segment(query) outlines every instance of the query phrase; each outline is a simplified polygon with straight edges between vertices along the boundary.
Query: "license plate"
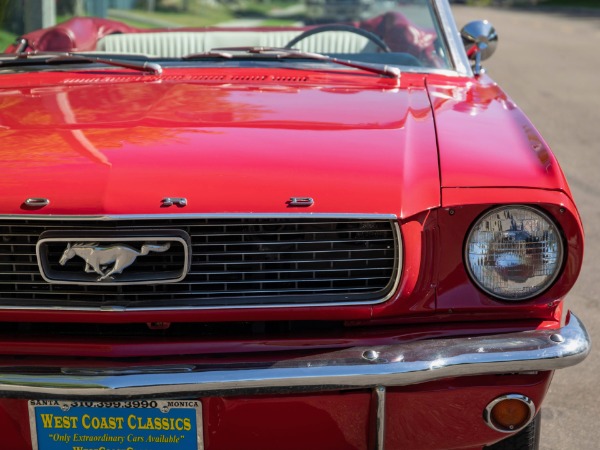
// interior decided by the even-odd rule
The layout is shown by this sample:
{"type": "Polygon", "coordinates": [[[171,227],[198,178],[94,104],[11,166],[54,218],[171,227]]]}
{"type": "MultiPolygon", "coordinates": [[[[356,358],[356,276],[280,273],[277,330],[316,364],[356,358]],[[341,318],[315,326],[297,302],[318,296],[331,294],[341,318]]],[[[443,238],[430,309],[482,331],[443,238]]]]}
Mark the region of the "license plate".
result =
{"type": "Polygon", "coordinates": [[[29,400],[29,412],[33,450],[157,450],[161,449],[180,450],[203,450],[202,427],[202,410],[200,401],[184,400],[150,400],[106,402],[65,401],[43,400],[29,400]]]}

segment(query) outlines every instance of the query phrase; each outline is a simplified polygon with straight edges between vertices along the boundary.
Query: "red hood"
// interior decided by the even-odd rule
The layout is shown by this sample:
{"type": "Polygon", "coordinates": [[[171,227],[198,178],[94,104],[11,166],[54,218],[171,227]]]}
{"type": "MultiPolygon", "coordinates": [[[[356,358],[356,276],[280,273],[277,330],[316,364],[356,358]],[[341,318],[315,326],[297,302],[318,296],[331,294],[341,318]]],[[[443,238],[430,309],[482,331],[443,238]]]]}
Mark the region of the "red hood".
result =
{"type": "Polygon", "coordinates": [[[551,150],[525,115],[493,81],[485,76],[476,81],[460,79],[454,80],[431,76],[427,82],[435,112],[440,156],[442,188],[501,187],[522,187],[564,191],[570,196],[569,189],[563,174],[551,150]]]}
{"type": "Polygon", "coordinates": [[[236,70],[235,76],[226,71],[199,72],[169,70],[162,78],[133,75],[102,76],[63,73],[4,75],[0,80],[0,151],[2,159],[0,214],[110,214],[294,212],[394,214],[405,217],[439,205],[439,172],[432,114],[422,77],[403,75],[403,87],[394,86],[395,80],[381,80],[370,75],[343,76],[294,71],[236,70]],[[30,197],[50,198],[50,205],[40,210],[24,210],[23,201],[30,197]],[[162,197],[187,197],[188,207],[161,209],[162,197]],[[293,196],[315,198],[315,205],[309,208],[289,208],[286,203],[293,196]],[[9,87],[18,84],[30,86],[26,89],[9,87]]]}

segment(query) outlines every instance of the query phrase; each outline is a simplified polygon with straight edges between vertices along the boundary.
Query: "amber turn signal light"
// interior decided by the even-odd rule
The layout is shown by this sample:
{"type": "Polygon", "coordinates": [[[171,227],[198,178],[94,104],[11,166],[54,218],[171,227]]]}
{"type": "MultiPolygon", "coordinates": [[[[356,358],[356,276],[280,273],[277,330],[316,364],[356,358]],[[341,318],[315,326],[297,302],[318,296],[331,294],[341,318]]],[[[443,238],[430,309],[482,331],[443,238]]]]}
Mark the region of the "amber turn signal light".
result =
{"type": "Polygon", "coordinates": [[[509,394],[497,398],[488,404],[484,412],[484,419],[488,425],[494,430],[506,433],[510,433],[519,431],[529,424],[535,415],[535,406],[531,400],[527,397],[519,394],[509,394]]]}

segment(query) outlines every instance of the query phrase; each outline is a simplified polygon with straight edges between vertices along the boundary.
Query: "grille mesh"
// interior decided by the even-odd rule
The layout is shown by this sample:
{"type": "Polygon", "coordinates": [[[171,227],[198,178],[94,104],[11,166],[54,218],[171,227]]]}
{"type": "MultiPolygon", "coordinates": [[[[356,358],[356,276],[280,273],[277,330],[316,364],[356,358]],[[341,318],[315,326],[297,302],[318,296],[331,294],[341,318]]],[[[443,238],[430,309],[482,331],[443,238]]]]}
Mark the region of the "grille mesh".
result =
{"type": "MultiPolygon", "coordinates": [[[[116,220],[3,220],[0,224],[0,305],[84,307],[120,306],[131,308],[152,308],[253,305],[260,306],[295,304],[344,303],[380,300],[392,290],[397,275],[400,252],[396,226],[390,220],[306,219],[186,219],[116,220]],[[132,230],[154,230],[158,236],[161,230],[183,230],[191,236],[192,267],[183,282],[168,284],[142,285],[119,285],[101,284],[88,286],[53,284],[44,281],[39,272],[35,247],[41,232],[54,230],[92,233],[100,231],[126,232],[132,230]]],[[[152,253],[138,260],[144,271],[161,271],[169,267],[171,254],[152,253]]],[[[77,263],[83,271],[83,261],[72,262],[68,270],[74,270],[77,263]]],[[[60,258],[59,248],[49,258],[60,258]]]]}

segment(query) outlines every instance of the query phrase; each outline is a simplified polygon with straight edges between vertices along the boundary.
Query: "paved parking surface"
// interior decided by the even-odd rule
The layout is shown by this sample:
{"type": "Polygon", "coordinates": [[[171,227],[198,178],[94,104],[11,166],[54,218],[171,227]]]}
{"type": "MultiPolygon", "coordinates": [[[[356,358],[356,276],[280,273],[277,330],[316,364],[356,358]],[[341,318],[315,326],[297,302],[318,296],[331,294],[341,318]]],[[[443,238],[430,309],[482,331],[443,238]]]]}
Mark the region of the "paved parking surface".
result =
{"type": "Polygon", "coordinates": [[[499,35],[498,49],[486,65],[488,72],[529,116],[555,152],[568,179],[582,216],[586,233],[586,253],[583,271],[573,291],[569,296],[567,306],[582,318],[595,343],[595,347],[586,361],[580,365],[556,373],[543,410],[542,450],[584,449],[600,449],[600,111],[600,13],[582,13],[577,11],[553,12],[518,11],[505,9],[471,8],[455,5],[453,9],[459,28],[471,20],[485,18],[493,23],[499,35]]]}

